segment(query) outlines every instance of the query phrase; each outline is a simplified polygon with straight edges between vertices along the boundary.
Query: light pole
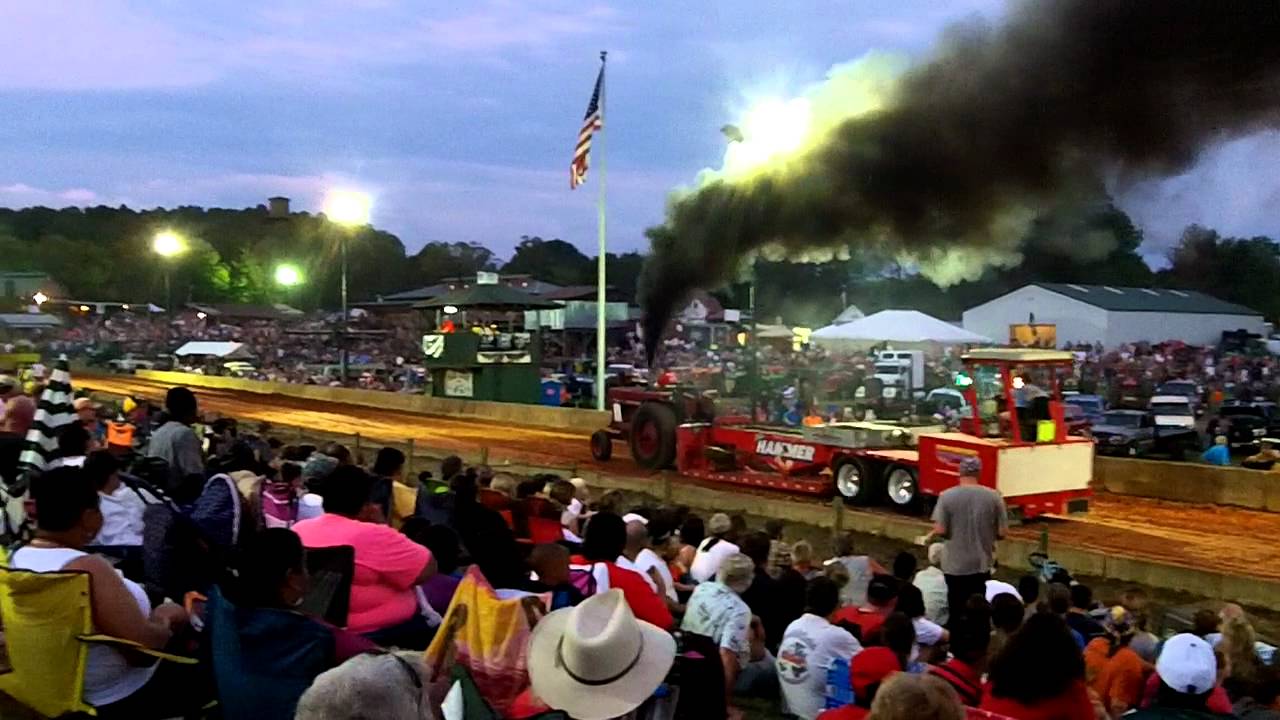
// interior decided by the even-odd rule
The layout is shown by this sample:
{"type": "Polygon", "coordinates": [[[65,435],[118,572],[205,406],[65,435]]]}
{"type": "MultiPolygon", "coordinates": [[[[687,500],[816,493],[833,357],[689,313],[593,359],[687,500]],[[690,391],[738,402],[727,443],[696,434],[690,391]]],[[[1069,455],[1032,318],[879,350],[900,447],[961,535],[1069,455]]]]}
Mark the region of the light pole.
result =
{"type": "Polygon", "coordinates": [[[166,325],[166,343],[171,332],[174,313],[171,281],[172,259],[186,252],[187,246],[185,240],[176,233],[170,230],[166,230],[157,233],[153,239],[152,248],[155,253],[161,257],[164,269],[164,276],[167,314],[168,318],[166,325]]]}
{"type": "Polygon", "coordinates": [[[343,227],[339,235],[339,245],[341,260],[341,275],[340,288],[342,316],[340,326],[340,375],[342,384],[346,385],[348,366],[347,336],[349,319],[348,300],[348,270],[347,235],[355,228],[368,224],[372,199],[367,193],[354,190],[334,189],[327,194],[324,204],[324,213],[330,221],[343,227]]]}
{"type": "MultiPolygon", "coordinates": [[[[758,325],[756,315],[756,285],[758,277],[758,257],[752,260],[751,276],[748,288],[748,306],[751,317],[747,348],[749,352],[748,374],[750,389],[751,420],[755,421],[759,407],[760,387],[759,358],[757,340],[758,325]]],[[[719,130],[731,147],[735,143],[742,145],[747,142],[748,138],[742,129],[733,124],[726,124],[719,130]]]]}

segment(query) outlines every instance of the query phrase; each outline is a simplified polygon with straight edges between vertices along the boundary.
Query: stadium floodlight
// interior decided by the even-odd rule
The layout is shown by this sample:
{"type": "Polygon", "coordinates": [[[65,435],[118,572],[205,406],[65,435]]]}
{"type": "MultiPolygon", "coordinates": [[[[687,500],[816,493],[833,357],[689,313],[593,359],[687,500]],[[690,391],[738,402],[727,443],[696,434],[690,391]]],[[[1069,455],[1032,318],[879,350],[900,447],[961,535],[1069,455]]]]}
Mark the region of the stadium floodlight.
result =
{"type": "Polygon", "coordinates": [[[294,287],[303,283],[303,276],[301,271],[296,265],[285,263],[277,266],[274,272],[274,280],[276,284],[285,287],[294,287]]]}

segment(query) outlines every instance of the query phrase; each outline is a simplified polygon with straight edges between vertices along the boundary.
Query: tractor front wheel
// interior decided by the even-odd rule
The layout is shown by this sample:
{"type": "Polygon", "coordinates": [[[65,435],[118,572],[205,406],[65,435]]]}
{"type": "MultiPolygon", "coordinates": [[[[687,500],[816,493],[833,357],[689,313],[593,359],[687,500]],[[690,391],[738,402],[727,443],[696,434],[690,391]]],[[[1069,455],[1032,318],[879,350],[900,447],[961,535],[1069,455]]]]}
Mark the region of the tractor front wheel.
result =
{"type": "Polygon", "coordinates": [[[612,438],[609,433],[604,430],[597,430],[591,435],[590,442],[590,446],[592,457],[599,462],[606,462],[611,459],[612,449],[612,438]]]}

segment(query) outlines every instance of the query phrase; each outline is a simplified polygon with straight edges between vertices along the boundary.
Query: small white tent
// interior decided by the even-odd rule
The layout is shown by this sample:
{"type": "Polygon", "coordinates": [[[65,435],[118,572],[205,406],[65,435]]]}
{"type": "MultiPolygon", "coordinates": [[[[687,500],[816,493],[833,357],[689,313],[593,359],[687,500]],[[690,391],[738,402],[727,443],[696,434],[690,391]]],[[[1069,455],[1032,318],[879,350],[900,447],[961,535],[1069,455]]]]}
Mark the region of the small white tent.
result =
{"type": "Polygon", "coordinates": [[[203,341],[189,341],[174,351],[174,355],[179,357],[196,356],[205,356],[228,360],[239,359],[249,359],[253,357],[252,351],[243,343],[233,342],[203,341]]]}
{"type": "Polygon", "coordinates": [[[990,344],[990,339],[915,310],[884,310],[851,322],[829,325],[814,331],[811,337],[813,342],[825,347],[866,347],[887,341],[897,347],[933,345],[938,346],[969,344],[990,344]]]}
{"type": "Polygon", "coordinates": [[[864,318],[865,314],[862,310],[855,305],[849,305],[831,321],[833,325],[837,325],[852,322],[864,318]]]}

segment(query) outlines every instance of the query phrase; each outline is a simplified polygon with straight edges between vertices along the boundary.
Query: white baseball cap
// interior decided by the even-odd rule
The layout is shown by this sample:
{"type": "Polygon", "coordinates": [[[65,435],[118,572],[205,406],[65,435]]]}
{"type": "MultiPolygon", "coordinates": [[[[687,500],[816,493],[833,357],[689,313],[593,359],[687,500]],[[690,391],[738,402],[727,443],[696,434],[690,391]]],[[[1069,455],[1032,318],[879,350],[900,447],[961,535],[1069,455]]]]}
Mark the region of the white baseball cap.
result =
{"type": "Polygon", "coordinates": [[[1177,692],[1192,695],[1202,695],[1211,691],[1216,684],[1217,676],[1217,665],[1213,649],[1207,641],[1195,635],[1184,633],[1169,638],[1165,643],[1156,664],[1156,671],[1162,682],[1177,692]]]}
{"type": "Polygon", "coordinates": [[[997,595],[1004,594],[1009,594],[1021,600],[1021,596],[1016,587],[1006,582],[995,580],[988,580],[985,585],[985,596],[987,601],[992,602],[997,595]]]}

